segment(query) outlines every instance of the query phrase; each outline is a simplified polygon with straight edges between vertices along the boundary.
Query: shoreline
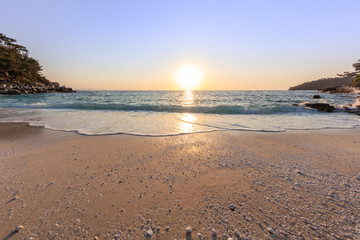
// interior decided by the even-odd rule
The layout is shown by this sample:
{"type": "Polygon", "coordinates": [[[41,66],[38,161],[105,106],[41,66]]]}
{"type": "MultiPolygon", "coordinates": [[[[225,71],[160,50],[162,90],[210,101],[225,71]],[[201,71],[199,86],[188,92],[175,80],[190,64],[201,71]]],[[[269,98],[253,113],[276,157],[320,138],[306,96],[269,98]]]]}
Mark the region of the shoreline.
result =
{"type": "Polygon", "coordinates": [[[235,240],[238,236],[255,239],[277,238],[298,239],[324,238],[329,239],[355,239],[360,236],[360,220],[356,214],[360,209],[358,202],[360,195],[360,128],[290,131],[276,133],[231,131],[158,137],[131,136],[127,135],[86,136],[70,132],[55,131],[19,123],[0,123],[0,132],[0,239],[5,238],[11,234],[20,239],[66,238],[103,239],[145,239],[152,233],[151,239],[183,239],[187,237],[185,227],[192,226],[192,239],[198,239],[197,233],[201,234],[203,239],[212,239],[212,228],[216,231],[217,238],[231,237],[235,240]],[[19,225],[25,226],[18,233],[12,231],[19,225]]]}
{"type": "Polygon", "coordinates": [[[312,134],[321,133],[330,133],[337,134],[335,133],[351,134],[360,134],[360,124],[352,127],[346,128],[338,128],[334,127],[315,129],[288,129],[276,131],[277,130],[264,130],[230,129],[224,129],[204,131],[184,133],[151,135],[151,134],[123,133],[124,132],[114,133],[107,133],[91,134],[81,133],[76,130],[61,130],[49,128],[42,126],[32,126],[30,122],[0,122],[0,129],[7,126],[23,126],[35,129],[39,128],[48,131],[69,134],[73,134],[81,136],[95,137],[106,136],[127,136],[156,138],[169,137],[175,137],[184,135],[203,134],[215,133],[220,132],[218,133],[241,134],[251,133],[258,134],[262,133],[267,134],[279,134],[283,133],[296,134],[303,134],[308,133],[312,134]]]}

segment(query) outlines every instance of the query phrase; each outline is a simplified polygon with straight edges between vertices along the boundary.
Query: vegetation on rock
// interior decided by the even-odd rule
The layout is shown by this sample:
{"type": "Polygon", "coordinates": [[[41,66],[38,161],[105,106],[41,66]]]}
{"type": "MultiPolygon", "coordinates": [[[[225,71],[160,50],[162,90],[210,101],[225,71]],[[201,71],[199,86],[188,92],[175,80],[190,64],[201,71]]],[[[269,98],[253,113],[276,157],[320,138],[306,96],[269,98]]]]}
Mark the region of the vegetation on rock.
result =
{"type": "Polygon", "coordinates": [[[49,81],[48,79],[41,74],[42,67],[37,60],[29,56],[29,52],[26,47],[19,45],[15,39],[8,37],[1,33],[0,34],[0,94],[24,94],[35,93],[58,92],[73,92],[73,90],[64,86],[60,87],[59,83],[49,81]]]}
{"type": "Polygon", "coordinates": [[[354,78],[351,84],[351,86],[358,87],[360,87],[360,59],[355,63],[354,62],[353,66],[355,70],[354,72],[345,72],[342,74],[338,74],[338,76],[346,78],[351,77],[353,77],[354,78]]]}
{"type": "Polygon", "coordinates": [[[29,56],[29,52],[25,46],[19,45],[15,39],[8,37],[1,33],[0,34],[0,78],[7,79],[16,80],[29,85],[34,86],[41,84],[41,83],[45,85],[50,84],[50,81],[45,78],[41,73],[42,67],[39,62],[35,59],[29,56]]]}
{"type": "Polygon", "coordinates": [[[303,83],[293,87],[290,87],[289,90],[316,90],[333,87],[347,85],[351,84],[353,80],[353,77],[344,78],[342,77],[338,77],[336,78],[325,78],[308,82],[303,83]]]}
{"type": "Polygon", "coordinates": [[[293,87],[290,87],[289,90],[316,90],[330,88],[345,86],[358,87],[360,87],[360,60],[357,61],[357,62],[353,64],[353,66],[355,70],[354,72],[345,72],[342,74],[338,74],[337,73],[338,77],[332,78],[324,78],[317,80],[303,83],[293,87]]]}

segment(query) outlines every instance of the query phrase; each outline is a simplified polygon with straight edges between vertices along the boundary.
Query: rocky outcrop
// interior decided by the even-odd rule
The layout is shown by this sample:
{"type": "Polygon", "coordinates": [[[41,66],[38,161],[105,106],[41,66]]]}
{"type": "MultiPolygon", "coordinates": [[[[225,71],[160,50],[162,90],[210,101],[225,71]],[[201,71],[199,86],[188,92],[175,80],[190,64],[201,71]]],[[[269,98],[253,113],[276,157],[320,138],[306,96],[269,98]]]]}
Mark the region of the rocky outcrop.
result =
{"type": "Polygon", "coordinates": [[[359,115],[360,117],[360,101],[358,100],[356,100],[354,104],[350,104],[345,106],[339,105],[341,106],[336,107],[325,102],[306,102],[298,104],[292,104],[295,106],[304,106],[308,108],[311,108],[319,110],[317,111],[330,112],[335,112],[333,111],[342,112],[340,111],[347,112],[353,114],[359,115]]]}
{"type": "Polygon", "coordinates": [[[318,90],[319,92],[326,93],[344,93],[348,94],[351,93],[355,93],[359,91],[360,91],[360,88],[353,87],[347,86],[338,86],[336,87],[331,87],[320,90],[318,90]]]}
{"type": "Polygon", "coordinates": [[[312,103],[308,102],[303,104],[306,105],[304,106],[311,108],[317,109],[319,111],[329,112],[333,112],[335,109],[335,107],[327,103],[312,103]]]}
{"type": "Polygon", "coordinates": [[[65,92],[67,93],[72,92],[76,92],[70,88],[64,86],[60,86],[60,84],[56,82],[50,82],[46,84],[40,82],[35,85],[30,85],[16,80],[12,80],[0,79],[0,94],[5,94],[9,95],[14,94],[31,94],[44,93],[65,92]]]}
{"type": "Polygon", "coordinates": [[[344,110],[350,113],[351,113],[355,114],[360,115],[360,102],[359,100],[355,100],[357,101],[353,104],[348,105],[344,106],[343,107],[344,110]]]}

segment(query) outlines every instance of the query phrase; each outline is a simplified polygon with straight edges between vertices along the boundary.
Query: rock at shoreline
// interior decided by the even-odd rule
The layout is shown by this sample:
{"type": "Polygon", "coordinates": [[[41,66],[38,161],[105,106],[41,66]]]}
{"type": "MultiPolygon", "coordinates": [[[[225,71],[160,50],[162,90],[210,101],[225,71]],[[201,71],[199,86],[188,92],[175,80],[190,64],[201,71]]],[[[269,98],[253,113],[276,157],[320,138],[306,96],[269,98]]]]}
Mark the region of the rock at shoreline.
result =
{"type": "Polygon", "coordinates": [[[318,91],[318,92],[325,93],[344,93],[348,94],[351,93],[355,93],[360,90],[359,88],[352,87],[348,86],[339,86],[335,87],[331,87],[319,90],[318,91]]]}
{"type": "Polygon", "coordinates": [[[335,107],[327,103],[312,103],[308,102],[303,104],[306,105],[304,106],[311,108],[317,109],[318,111],[331,112],[335,110],[335,107]]]}
{"type": "Polygon", "coordinates": [[[10,95],[29,94],[46,93],[63,92],[67,93],[72,92],[76,92],[70,88],[64,86],[60,86],[60,84],[56,82],[51,82],[47,84],[39,83],[35,86],[30,85],[14,80],[7,80],[4,79],[0,80],[0,94],[10,95]]]}
{"type": "Polygon", "coordinates": [[[322,98],[320,95],[315,95],[314,94],[313,99],[317,99],[322,98]]]}

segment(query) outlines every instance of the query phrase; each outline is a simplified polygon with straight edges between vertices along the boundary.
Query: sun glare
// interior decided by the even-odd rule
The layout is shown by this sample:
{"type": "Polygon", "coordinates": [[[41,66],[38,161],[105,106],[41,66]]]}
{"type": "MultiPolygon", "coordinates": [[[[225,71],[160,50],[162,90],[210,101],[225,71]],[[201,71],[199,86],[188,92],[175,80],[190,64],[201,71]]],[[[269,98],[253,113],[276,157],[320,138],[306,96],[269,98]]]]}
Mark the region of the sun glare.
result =
{"type": "Polygon", "coordinates": [[[179,87],[184,90],[193,90],[197,88],[201,82],[203,78],[203,75],[201,71],[198,67],[191,65],[187,65],[183,66],[176,72],[175,79],[179,87]]]}

